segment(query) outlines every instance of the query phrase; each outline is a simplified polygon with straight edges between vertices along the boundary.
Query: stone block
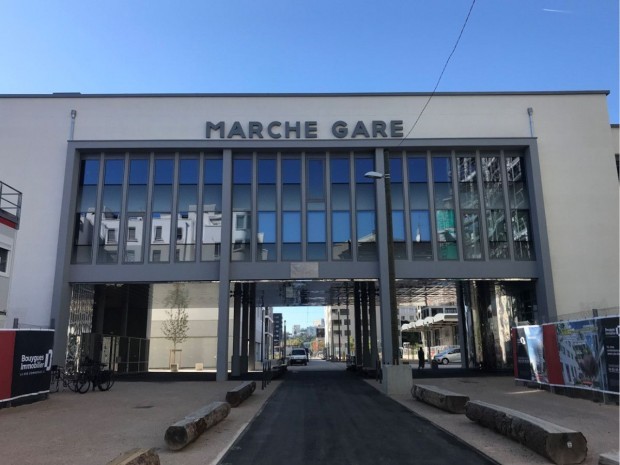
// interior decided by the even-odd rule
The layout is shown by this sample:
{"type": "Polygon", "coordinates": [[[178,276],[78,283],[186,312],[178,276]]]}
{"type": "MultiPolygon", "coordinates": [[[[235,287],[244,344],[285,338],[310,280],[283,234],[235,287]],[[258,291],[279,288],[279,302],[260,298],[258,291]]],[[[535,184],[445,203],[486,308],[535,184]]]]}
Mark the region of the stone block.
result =
{"type": "Polygon", "coordinates": [[[126,452],[108,463],[107,465],[160,465],[160,459],[155,449],[136,448],[126,452]]]}
{"type": "Polygon", "coordinates": [[[250,397],[256,388],[256,381],[246,381],[227,392],[226,397],[226,401],[233,407],[237,407],[245,400],[250,397]]]}
{"type": "Polygon", "coordinates": [[[231,406],[226,402],[214,402],[197,411],[190,414],[181,420],[168,427],[165,433],[165,441],[168,447],[172,450],[180,450],[195,440],[206,430],[226,418],[231,410],[231,406]]]}
{"type": "Polygon", "coordinates": [[[448,412],[453,413],[461,414],[465,413],[465,404],[469,401],[469,397],[464,395],[447,390],[431,385],[422,385],[418,384],[415,385],[413,394],[416,399],[439,408],[448,412]]]}
{"type": "Polygon", "coordinates": [[[581,432],[571,430],[555,424],[519,411],[479,401],[471,401],[466,404],[466,415],[469,419],[512,439],[522,444],[559,465],[578,464],[584,461],[587,455],[587,440],[581,432]]]}

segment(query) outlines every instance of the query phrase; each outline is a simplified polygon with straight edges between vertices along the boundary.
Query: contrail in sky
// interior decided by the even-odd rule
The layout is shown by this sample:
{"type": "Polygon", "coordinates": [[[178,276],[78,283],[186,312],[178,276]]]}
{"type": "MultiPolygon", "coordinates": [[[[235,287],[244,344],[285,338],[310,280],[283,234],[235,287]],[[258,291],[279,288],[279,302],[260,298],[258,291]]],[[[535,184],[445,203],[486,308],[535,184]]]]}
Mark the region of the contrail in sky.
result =
{"type": "Polygon", "coordinates": [[[543,9],[543,11],[548,12],[557,13],[570,14],[573,12],[566,10],[548,9],[543,9]]]}

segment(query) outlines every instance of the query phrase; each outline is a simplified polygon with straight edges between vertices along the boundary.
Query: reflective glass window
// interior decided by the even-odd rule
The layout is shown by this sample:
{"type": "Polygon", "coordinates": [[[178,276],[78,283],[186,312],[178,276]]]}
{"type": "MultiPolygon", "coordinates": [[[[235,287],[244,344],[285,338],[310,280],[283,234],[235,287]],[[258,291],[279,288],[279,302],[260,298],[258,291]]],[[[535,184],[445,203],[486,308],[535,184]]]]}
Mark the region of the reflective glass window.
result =
{"type": "Polygon", "coordinates": [[[373,183],[374,180],[365,176],[366,172],[374,171],[374,162],[373,158],[356,156],[355,163],[355,182],[359,184],[362,183],[373,183]]]}
{"type": "Polygon", "coordinates": [[[301,184],[301,161],[298,159],[283,159],[281,163],[282,165],[282,180],[283,184],[301,184]]]}
{"type": "Polygon", "coordinates": [[[91,263],[92,259],[93,238],[97,236],[94,229],[96,205],[97,201],[97,188],[99,177],[99,159],[81,160],[80,167],[79,182],[77,196],[77,206],[74,218],[74,226],[72,256],[72,263],[91,263]]]}
{"type": "Polygon", "coordinates": [[[350,178],[349,169],[349,158],[332,158],[330,163],[331,173],[331,183],[349,183],[350,178]]]}
{"type": "Polygon", "coordinates": [[[324,199],[325,192],[324,185],[324,160],[320,159],[308,159],[308,176],[307,193],[308,199],[324,199]]]}
{"type": "Polygon", "coordinates": [[[217,158],[205,157],[203,167],[204,171],[203,180],[203,210],[201,240],[202,244],[201,249],[201,260],[206,261],[215,261],[220,259],[221,242],[222,194],[222,177],[223,163],[221,158],[217,158]]]}
{"type": "Polygon", "coordinates": [[[276,184],[276,159],[268,159],[260,158],[258,161],[258,184],[276,184]]]}
{"type": "Polygon", "coordinates": [[[233,160],[233,184],[251,184],[252,180],[252,159],[247,159],[238,158],[233,160]]]}
{"type": "Polygon", "coordinates": [[[204,184],[209,185],[213,184],[218,185],[222,185],[222,171],[223,167],[222,163],[222,159],[216,158],[206,158],[204,162],[204,184]]]}

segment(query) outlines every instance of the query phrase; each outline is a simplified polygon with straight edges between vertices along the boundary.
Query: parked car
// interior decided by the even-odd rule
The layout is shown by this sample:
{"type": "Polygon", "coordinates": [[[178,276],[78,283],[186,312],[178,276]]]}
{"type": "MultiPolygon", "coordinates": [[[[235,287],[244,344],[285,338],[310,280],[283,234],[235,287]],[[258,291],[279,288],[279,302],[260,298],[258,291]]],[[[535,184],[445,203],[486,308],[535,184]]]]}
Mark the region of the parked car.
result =
{"type": "Polygon", "coordinates": [[[300,364],[307,365],[308,363],[308,358],[306,350],[304,348],[301,348],[297,349],[293,349],[289,358],[289,365],[300,364]]]}
{"type": "Polygon", "coordinates": [[[456,347],[454,348],[448,349],[438,353],[432,358],[438,363],[444,364],[455,363],[461,363],[461,354],[460,347],[456,347]]]}

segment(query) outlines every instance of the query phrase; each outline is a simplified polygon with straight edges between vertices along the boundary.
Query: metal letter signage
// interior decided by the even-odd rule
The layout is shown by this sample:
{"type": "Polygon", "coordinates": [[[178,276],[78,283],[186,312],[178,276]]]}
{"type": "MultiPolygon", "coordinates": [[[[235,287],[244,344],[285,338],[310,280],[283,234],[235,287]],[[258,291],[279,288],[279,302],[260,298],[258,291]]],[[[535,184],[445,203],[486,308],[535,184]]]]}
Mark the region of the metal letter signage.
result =
{"type": "MultiPolygon", "coordinates": [[[[267,122],[253,121],[245,122],[235,121],[231,123],[223,121],[214,122],[206,121],[206,138],[229,139],[262,139],[266,138],[275,139],[318,139],[320,126],[318,121],[275,121],[267,122]]],[[[330,131],[332,136],[338,139],[351,138],[365,138],[369,139],[384,138],[400,138],[404,137],[403,120],[384,121],[380,120],[364,121],[360,120],[350,123],[339,119],[331,124],[330,131]]]]}

